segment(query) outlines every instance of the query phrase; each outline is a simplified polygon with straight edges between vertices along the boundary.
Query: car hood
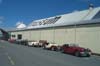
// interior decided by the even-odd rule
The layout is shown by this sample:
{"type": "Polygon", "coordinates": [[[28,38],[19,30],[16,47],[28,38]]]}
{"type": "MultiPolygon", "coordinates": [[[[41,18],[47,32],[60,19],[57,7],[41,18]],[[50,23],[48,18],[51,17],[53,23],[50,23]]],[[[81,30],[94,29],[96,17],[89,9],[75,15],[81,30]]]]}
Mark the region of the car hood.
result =
{"type": "Polygon", "coordinates": [[[77,46],[73,47],[72,48],[80,50],[85,50],[87,48],[79,47],[75,47],[77,46]]]}

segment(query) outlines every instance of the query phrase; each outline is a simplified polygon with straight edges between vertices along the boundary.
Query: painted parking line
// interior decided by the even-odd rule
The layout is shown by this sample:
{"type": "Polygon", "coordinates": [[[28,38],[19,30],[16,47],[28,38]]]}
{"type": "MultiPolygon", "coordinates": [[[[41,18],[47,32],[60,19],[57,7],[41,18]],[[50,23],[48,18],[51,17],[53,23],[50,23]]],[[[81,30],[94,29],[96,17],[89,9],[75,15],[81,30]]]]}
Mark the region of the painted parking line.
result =
{"type": "Polygon", "coordinates": [[[8,58],[9,62],[10,60],[11,65],[15,65],[15,63],[12,58],[7,54],[9,53],[5,53],[8,58]]]}
{"type": "Polygon", "coordinates": [[[15,63],[10,56],[8,56],[9,62],[10,60],[11,65],[15,65],[15,63]]]}

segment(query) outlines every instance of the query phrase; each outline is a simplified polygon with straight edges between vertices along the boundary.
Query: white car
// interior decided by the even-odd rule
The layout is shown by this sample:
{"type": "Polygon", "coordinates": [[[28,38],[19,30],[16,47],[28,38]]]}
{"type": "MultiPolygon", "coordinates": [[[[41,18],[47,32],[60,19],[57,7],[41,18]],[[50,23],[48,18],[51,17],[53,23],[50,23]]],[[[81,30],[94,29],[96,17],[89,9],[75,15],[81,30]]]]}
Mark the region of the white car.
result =
{"type": "Polygon", "coordinates": [[[49,43],[42,48],[50,50],[54,51],[57,51],[59,49],[59,45],[55,43],[49,43]]]}
{"type": "Polygon", "coordinates": [[[37,47],[39,46],[39,42],[34,41],[30,41],[29,43],[28,41],[28,46],[32,46],[37,47]]]}

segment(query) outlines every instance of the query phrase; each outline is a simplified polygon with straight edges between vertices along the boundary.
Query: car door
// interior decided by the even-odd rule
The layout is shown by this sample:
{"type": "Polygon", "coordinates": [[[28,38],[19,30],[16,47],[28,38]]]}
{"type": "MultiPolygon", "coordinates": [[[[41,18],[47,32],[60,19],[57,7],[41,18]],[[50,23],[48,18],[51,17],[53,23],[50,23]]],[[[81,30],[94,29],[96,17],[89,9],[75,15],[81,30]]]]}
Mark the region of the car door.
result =
{"type": "Polygon", "coordinates": [[[64,47],[63,48],[65,53],[69,53],[70,51],[70,47],[68,45],[64,45],[64,47]]]}
{"type": "Polygon", "coordinates": [[[74,52],[74,48],[70,46],[68,48],[67,46],[65,50],[66,52],[67,53],[73,53],[74,52]]]}

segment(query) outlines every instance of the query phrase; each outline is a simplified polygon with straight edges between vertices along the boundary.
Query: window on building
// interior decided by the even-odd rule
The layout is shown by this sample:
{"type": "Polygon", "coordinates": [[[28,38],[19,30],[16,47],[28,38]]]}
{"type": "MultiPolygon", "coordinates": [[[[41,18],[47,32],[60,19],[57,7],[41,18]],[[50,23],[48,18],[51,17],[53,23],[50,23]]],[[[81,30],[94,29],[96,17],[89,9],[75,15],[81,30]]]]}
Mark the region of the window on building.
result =
{"type": "Polygon", "coordinates": [[[22,39],[22,34],[18,34],[17,39],[22,39]]]}
{"type": "Polygon", "coordinates": [[[12,35],[12,37],[16,37],[16,35],[12,35]]]}

